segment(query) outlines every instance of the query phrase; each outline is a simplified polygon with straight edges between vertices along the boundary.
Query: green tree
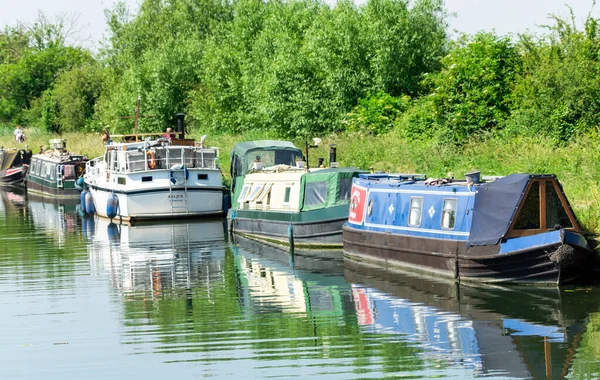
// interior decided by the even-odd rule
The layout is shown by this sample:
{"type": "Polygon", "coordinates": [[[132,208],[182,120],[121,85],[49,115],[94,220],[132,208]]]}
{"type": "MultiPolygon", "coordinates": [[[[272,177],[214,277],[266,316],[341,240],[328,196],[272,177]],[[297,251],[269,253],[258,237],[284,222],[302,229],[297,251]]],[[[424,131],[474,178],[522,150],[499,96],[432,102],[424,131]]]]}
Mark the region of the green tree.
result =
{"type": "Polygon", "coordinates": [[[588,16],[583,30],[577,30],[574,14],[569,20],[554,16],[554,25],[548,26],[549,34],[538,37],[522,35],[519,46],[523,59],[523,73],[518,77],[513,96],[512,116],[507,124],[518,133],[544,134],[552,136],[556,143],[563,143],[580,133],[595,129],[600,123],[600,61],[599,53],[600,47],[600,34],[598,28],[598,20],[588,16]]]}
{"type": "Polygon", "coordinates": [[[516,77],[521,66],[519,54],[509,37],[499,37],[492,33],[480,32],[473,36],[464,35],[454,43],[448,55],[442,59],[443,68],[440,72],[431,74],[427,80],[433,90],[431,94],[436,114],[440,120],[439,124],[444,125],[451,139],[458,142],[463,141],[473,134],[493,130],[503,124],[509,113],[510,99],[516,77]]]}

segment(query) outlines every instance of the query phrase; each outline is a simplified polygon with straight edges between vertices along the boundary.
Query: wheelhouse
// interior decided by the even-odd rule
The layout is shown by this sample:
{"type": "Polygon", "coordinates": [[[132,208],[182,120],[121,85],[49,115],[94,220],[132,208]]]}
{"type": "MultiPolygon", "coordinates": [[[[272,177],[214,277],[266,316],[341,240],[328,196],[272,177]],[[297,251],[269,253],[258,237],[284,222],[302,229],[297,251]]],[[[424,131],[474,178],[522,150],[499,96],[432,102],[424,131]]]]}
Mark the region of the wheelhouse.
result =
{"type": "Polygon", "coordinates": [[[252,170],[254,162],[258,156],[264,168],[277,165],[283,165],[294,166],[297,159],[299,159],[303,156],[301,150],[288,141],[266,140],[259,140],[257,141],[242,142],[235,145],[231,153],[230,171],[231,175],[231,192],[234,203],[239,197],[239,192],[244,182],[243,178],[248,172],[252,170]]]}

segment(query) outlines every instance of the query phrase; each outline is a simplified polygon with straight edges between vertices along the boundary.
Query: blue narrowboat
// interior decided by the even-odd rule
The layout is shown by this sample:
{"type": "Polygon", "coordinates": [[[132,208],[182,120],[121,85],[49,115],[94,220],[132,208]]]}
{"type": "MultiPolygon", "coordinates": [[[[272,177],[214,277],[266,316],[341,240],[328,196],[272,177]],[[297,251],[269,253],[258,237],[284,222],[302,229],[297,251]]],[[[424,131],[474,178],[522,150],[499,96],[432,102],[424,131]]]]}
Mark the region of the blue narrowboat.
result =
{"type": "Polygon", "coordinates": [[[461,281],[542,284],[564,284],[576,282],[589,278],[598,261],[597,256],[589,247],[578,221],[555,175],[515,174],[479,182],[479,174],[468,176],[467,180],[429,179],[419,175],[361,174],[353,183],[348,222],[343,226],[343,247],[345,256],[351,259],[377,262],[387,266],[451,277],[461,281]]]}

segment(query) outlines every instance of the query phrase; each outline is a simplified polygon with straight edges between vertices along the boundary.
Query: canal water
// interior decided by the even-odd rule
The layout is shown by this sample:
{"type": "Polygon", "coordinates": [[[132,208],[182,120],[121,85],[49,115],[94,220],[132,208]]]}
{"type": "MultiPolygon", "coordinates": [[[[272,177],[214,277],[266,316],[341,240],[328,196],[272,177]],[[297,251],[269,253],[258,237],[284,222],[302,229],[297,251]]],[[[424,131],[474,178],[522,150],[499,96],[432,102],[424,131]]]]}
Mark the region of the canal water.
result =
{"type": "Polygon", "coordinates": [[[340,251],[321,256],[296,255],[293,259],[285,252],[247,240],[229,238],[223,220],[149,224],[130,226],[78,215],[78,204],[58,204],[17,192],[4,191],[0,193],[0,379],[84,379],[311,378],[326,379],[437,378],[464,379],[485,377],[492,379],[596,379],[600,377],[600,290],[589,288],[469,287],[388,272],[343,260],[340,251]]]}

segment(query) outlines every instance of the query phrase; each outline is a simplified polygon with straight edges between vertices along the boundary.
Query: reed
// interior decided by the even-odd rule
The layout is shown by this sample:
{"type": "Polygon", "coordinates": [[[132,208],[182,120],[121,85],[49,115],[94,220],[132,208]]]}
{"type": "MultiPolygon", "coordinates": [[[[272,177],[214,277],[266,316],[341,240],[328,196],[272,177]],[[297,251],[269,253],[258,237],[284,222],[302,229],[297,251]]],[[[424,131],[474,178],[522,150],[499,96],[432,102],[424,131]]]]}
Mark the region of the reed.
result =
{"type": "MultiPolygon", "coordinates": [[[[491,136],[473,141],[460,147],[437,141],[415,141],[407,139],[392,131],[386,135],[372,136],[345,134],[323,137],[321,146],[309,149],[309,164],[314,167],[320,156],[329,162],[329,144],[337,144],[337,160],[341,166],[351,166],[378,171],[408,173],[422,173],[432,177],[449,177],[462,178],[464,174],[476,169],[481,171],[483,176],[505,175],[513,173],[535,173],[556,174],[561,182],[575,212],[586,231],[600,234],[600,165],[600,152],[595,147],[599,146],[600,136],[595,134],[584,136],[565,146],[556,146],[551,139],[539,136],[491,136]]],[[[48,146],[48,141],[53,138],[62,138],[66,140],[68,149],[91,157],[101,156],[103,150],[100,134],[67,133],[60,136],[42,132],[34,128],[24,128],[28,140],[19,147],[27,144],[36,154],[41,146],[48,146]]],[[[259,132],[252,132],[241,135],[208,135],[204,145],[218,147],[221,153],[220,162],[225,180],[229,184],[229,155],[236,142],[263,139],[277,139],[277,137],[259,132]]],[[[12,128],[0,128],[0,145],[9,148],[17,147],[12,137],[12,128]]],[[[187,137],[199,139],[202,131],[192,131],[187,137]]],[[[297,140],[293,142],[304,151],[306,140],[297,140]]]]}

